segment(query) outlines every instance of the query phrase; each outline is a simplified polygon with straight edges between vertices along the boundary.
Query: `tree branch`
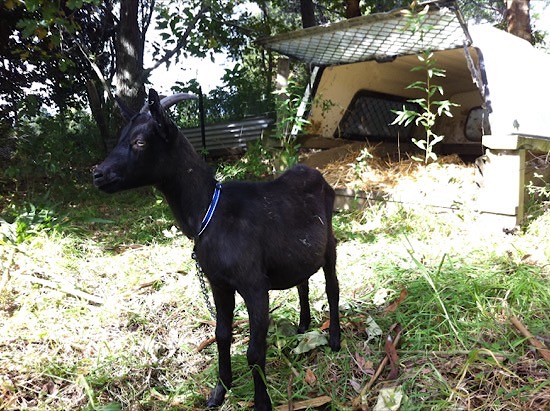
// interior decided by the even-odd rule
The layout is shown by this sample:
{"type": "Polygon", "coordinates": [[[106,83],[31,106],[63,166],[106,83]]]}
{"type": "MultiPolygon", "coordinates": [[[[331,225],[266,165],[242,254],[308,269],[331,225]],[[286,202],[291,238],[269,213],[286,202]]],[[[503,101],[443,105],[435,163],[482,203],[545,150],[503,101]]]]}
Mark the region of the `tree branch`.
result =
{"type": "Polygon", "coordinates": [[[108,85],[104,76],[99,67],[89,56],[89,52],[86,47],[81,44],[76,38],[72,38],[77,45],[82,54],[90,64],[93,70],[104,88],[108,94],[109,98],[114,101],[114,98],[112,94],[110,86],[108,85]]]}
{"type": "Polygon", "coordinates": [[[187,28],[178,42],[175,48],[167,52],[160,60],[156,61],[152,67],[144,69],[142,78],[145,79],[148,77],[151,72],[165,63],[169,60],[179,51],[186,46],[188,37],[202,16],[205,14],[209,7],[206,1],[203,1],[200,9],[191,22],[187,26],[187,28]]]}
{"type": "Polygon", "coordinates": [[[34,283],[39,284],[75,297],[84,299],[95,305],[103,305],[105,301],[103,298],[93,295],[77,289],[73,286],[68,284],[62,284],[52,281],[44,279],[32,275],[22,274],[17,277],[34,283]]]}

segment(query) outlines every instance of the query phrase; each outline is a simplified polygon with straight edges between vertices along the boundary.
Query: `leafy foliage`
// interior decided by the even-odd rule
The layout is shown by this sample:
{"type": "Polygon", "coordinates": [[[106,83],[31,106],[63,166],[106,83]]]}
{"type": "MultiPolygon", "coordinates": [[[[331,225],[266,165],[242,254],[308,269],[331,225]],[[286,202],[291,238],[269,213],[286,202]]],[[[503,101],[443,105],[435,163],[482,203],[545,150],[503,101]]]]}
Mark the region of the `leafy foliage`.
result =
{"type": "Polygon", "coordinates": [[[89,171],[81,168],[90,165],[101,150],[98,136],[95,132],[95,125],[88,115],[82,112],[72,111],[62,115],[52,116],[45,114],[26,116],[21,119],[14,140],[13,154],[7,166],[2,172],[3,176],[13,181],[17,185],[46,178],[47,184],[56,183],[63,179],[65,184],[74,181],[80,171],[89,171]]]}
{"type": "Polygon", "coordinates": [[[109,3],[105,3],[105,7],[97,7],[101,2],[96,0],[55,2],[46,0],[35,0],[26,2],[12,1],[4,2],[0,7],[0,21],[3,28],[0,32],[0,79],[0,93],[2,104],[0,120],[12,123],[19,115],[19,105],[25,101],[27,90],[32,86],[39,89],[40,104],[44,103],[50,106],[55,105],[62,111],[69,107],[82,107],[83,103],[82,97],[86,88],[86,82],[89,77],[89,64],[85,56],[78,51],[81,45],[98,58],[95,63],[104,68],[108,62],[102,55],[108,42],[105,40],[114,33],[105,23],[109,3]]]}
{"type": "Polygon", "coordinates": [[[57,215],[55,211],[49,208],[38,208],[33,204],[29,204],[23,212],[17,215],[11,223],[1,218],[0,219],[0,244],[4,244],[17,245],[27,241],[34,236],[42,232],[46,233],[54,231],[61,231],[67,220],[57,215]]]}

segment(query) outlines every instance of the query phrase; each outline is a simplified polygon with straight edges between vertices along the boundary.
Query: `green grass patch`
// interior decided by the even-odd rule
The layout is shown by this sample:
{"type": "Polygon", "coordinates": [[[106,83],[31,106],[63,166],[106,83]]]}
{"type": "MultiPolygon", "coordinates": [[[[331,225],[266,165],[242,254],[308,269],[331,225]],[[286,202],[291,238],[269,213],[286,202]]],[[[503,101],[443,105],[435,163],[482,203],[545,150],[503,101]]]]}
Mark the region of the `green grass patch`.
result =
{"type": "MultiPolygon", "coordinates": [[[[482,218],[469,210],[456,210],[443,213],[380,202],[365,210],[335,214],[334,229],[339,242],[337,267],[341,289],[342,351],[334,353],[325,345],[297,354],[298,299],[296,290],[271,292],[272,322],[268,339],[267,382],[274,405],[326,396],[332,401],[322,409],[349,410],[384,358],[386,337],[394,323],[402,326],[397,380],[386,381],[388,366],[360,401],[369,409],[373,408],[383,387],[394,384],[403,394],[401,410],[482,409],[486,410],[543,409],[550,401],[548,394],[549,367],[508,320],[513,314],[537,337],[549,337],[550,212],[543,212],[514,236],[485,228],[482,218]]],[[[152,188],[107,196],[80,182],[82,189],[64,195],[61,190],[35,196],[15,194],[2,204],[2,233],[0,244],[0,410],[107,410],[130,409],[159,410],[204,409],[209,390],[216,384],[216,345],[197,350],[214,332],[191,261],[192,242],[173,229],[174,222],[164,200],[152,188]]],[[[249,328],[244,304],[238,299],[233,347],[234,384],[222,409],[245,409],[253,397],[253,384],[246,360],[249,328]]],[[[312,331],[317,333],[329,316],[321,272],[311,278],[312,331]]]]}

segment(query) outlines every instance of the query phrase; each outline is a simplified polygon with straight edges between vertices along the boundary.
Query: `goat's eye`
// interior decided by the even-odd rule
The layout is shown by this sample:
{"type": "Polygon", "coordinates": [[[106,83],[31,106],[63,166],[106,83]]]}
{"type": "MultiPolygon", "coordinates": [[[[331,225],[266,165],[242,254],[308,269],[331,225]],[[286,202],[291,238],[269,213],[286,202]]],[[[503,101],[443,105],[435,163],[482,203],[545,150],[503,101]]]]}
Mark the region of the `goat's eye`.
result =
{"type": "Polygon", "coordinates": [[[142,139],[137,139],[133,141],[133,146],[138,149],[142,149],[146,146],[146,142],[142,139]]]}

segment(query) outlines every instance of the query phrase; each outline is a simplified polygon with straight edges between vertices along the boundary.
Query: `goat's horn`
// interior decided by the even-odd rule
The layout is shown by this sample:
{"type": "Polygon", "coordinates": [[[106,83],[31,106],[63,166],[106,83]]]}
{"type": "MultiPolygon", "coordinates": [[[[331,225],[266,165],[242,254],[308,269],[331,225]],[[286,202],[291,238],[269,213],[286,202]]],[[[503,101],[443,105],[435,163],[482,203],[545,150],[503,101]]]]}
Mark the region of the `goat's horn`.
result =
{"type": "MultiPolygon", "coordinates": [[[[185,100],[194,99],[198,99],[198,96],[188,93],[178,93],[173,95],[164,97],[160,101],[160,105],[165,109],[166,109],[176,104],[181,101],[185,100]]],[[[140,112],[145,112],[149,111],[149,106],[147,101],[142,108],[140,112]]]]}
{"type": "Polygon", "coordinates": [[[188,93],[178,93],[173,95],[165,97],[160,101],[161,106],[166,109],[179,102],[184,100],[193,99],[198,99],[198,96],[188,93]]]}

